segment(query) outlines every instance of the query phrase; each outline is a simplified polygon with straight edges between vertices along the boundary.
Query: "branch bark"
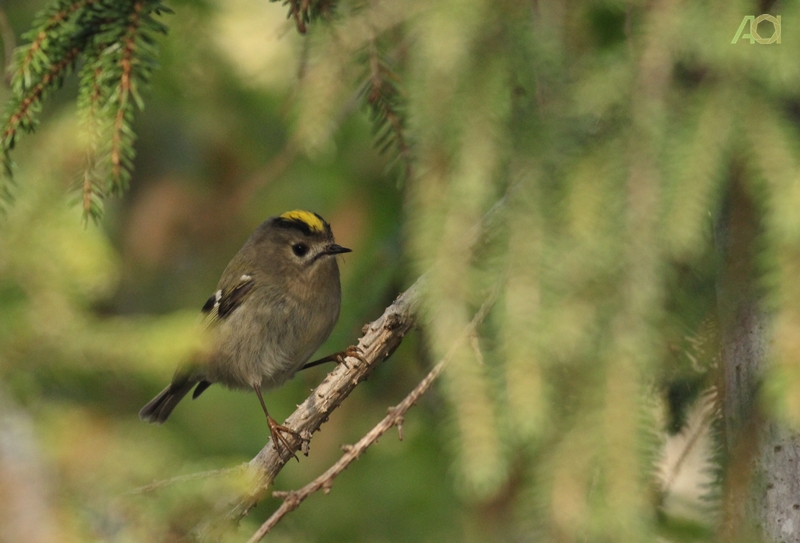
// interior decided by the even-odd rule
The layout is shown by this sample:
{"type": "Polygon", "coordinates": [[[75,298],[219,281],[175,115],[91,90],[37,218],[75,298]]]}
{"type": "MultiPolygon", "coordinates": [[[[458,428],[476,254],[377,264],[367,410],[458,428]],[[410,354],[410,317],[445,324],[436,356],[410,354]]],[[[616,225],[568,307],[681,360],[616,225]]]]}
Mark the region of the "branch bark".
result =
{"type": "MultiPolygon", "coordinates": [[[[390,356],[399,345],[404,337],[417,323],[416,316],[428,279],[425,273],[389,306],[379,318],[364,327],[363,334],[357,345],[358,357],[348,355],[342,364],[338,365],[284,423],[302,436],[302,440],[286,434],[289,449],[277,451],[270,440],[248,464],[252,479],[247,491],[238,498],[221,502],[209,519],[196,527],[195,534],[200,541],[208,542],[220,540],[227,530],[236,525],[266,494],[275,477],[296,451],[301,450],[304,454],[308,454],[308,443],[311,437],[360,382],[366,379],[380,362],[390,356]]],[[[472,250],[482,242],[486,242],[500,229],[502,212],[510,195],[516,190],[516,185],[508,189],[505,196],[497,201],[481,220],[465,234],[465,247],[472,250]]]]}
{"type": "Polygon", "coordinates": [[[379,318],[365,327],[363,335],[357,345],[360,359],[354,356],[347,356],[343,363],[338,365],[284,423],[302,436],[303,440],[285,434],[290,450],[277,451],[270,440],[250,462],[249,466],[253,477],[247,493],[232,502],[226,501],[218,507],[217,514],[198,528],[198,535],[201,541],[215,541],[228,529],[246,515],[266,494],[275,477],[298,449],[308,454],[308,441],[357,385],[368,377],[379,363],[389,357],[399,345],[406,334],[415,324],[415,316],[421,297],[420,293],[426,280],[423,275],[391,304],[379,318]]]}
{"type": "Polygon", "coordinates": [[[327,493],[333,485],[333,480],[393,426],[397,426],[399,435],[402,441],[402,425],[404,415],[432,385],[451,360],[457,348],[465,339],[474,337],[474,331],[485,318],[496,297],[492,294],[485,302],[459,337],[455,339],[447,355],[440,360],[426,376],[398,405],[389,409],[388,415],[374,427],[354,445],[344,447],[345,453],[340,459],[321,475],[299,490],[286,492],[274,492],[273,497],[283,498],[284,502],[261,526],[246,543],[257,543],[287,514],[296,509],[308,497],[321,489],[327,493]]]}

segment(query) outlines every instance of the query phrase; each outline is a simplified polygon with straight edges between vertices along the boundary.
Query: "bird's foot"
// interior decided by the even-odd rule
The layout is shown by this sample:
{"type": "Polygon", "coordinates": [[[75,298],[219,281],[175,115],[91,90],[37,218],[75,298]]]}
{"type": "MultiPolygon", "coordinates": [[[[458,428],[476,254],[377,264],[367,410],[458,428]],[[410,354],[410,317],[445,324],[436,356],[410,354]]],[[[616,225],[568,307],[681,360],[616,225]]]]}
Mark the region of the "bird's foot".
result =
{"type": "Polygon", "coordinates": [[[365,361],[357,346],[351,345],[344,350],[327,356],[312,362],[305,364],[302,369],[306,369],[328,362],[335,362],[338,364],[345,364],[346,357],[353,357],[359,360],[363,363],[365,361]]]}
{"type": "Polygon", "coordinates": [[[282,456],[282,449],[287,451],[299,462],[296,454],[283,434],[288,434],[293,436],[302,441],[307,441],[299,433],[286,426],[279,424],[270,416],[268,416],[267,420],[273,444],[278,454],[282,456]]]}
{"type": "Polygon", "coordinates": [[[357,346],[352,345],[347,347],[345,351],[339,352],[332,355],[333,360],[338,364],[346,364],[346,358],[351,357],[358,359],[360,362],[365,363],[365,361],[362,355],[357,346]]]}

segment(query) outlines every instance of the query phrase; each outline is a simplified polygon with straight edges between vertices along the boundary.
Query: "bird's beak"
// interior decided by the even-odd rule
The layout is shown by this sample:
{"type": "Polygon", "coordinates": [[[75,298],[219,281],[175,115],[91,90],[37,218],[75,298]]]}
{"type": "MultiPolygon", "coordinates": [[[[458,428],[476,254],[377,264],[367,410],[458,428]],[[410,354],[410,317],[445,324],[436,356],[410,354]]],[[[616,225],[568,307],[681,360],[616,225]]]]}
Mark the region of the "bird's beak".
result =
{"type": "Polygon", "coordinates": [[[351,252],[352,250],[348,248],[343,247],[337,244],[331,244],[326,247],[324,252],[329,255],[333,255],[351,252]]]}

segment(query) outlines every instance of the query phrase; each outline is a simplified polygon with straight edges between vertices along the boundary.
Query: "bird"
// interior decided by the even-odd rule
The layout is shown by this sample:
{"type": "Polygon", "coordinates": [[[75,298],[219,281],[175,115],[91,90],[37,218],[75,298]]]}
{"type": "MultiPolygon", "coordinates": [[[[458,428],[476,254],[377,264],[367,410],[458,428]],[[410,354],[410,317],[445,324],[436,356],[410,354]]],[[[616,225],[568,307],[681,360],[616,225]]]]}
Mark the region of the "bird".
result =
{"type": "MultiPolygon", "coordinates": [[[[179,402],[194,388],[193,400],[215,382],[232,389],[255,391],[266,417],[273,444],[278,451],[278,444],[290,449],[283,433],[300,437],[295,431],[276,422],[269,413],[261,391],[279,387],[296,374],[329,336],[340,316],[341,290],[337,256],[352,251],[336,243],[329,223],[316,213],[296,209],[266,219],[252,234],[224,270],[215,291],[202,308],[209,341],[207,349],[179,364],[170,384],[140,410],[139,417],[144,421],[160,424],[166,421],[179,402]]],[[[336,360],[335,355],[321,360],[336,360]]]]}

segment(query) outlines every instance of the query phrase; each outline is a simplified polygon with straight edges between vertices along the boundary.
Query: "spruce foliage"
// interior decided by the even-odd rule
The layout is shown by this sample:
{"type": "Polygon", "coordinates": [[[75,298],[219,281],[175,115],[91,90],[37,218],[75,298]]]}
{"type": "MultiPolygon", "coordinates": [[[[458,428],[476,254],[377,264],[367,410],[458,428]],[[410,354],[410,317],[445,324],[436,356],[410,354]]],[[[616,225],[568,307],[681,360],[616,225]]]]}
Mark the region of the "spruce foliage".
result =
{"type": "MultiPolygon", "coordinates": [[[[505,531],[497,540],[588,541],[718,540],[715,519],[693,519],[683,533],[666,505],[671,488],[658,478],[659,449],[666,434],[683,432],[691,405],[701,405],[716,435],[721,410],[715,385],[724,360],[719,308],[726,303],[716,286],[720,265],[715,230],[735,180],[755,200],[759,219],[759,297],[770,313],[772,371],[765,377],[769,414],[800,422],[800,170],[798,125],[800,70],[787,32],[781,45],[730,44],[744,14],[757,9],[752,3],[562,2],[375,0],[367,1],[285,0],[289,17],[307,49],[296,99],[296,137],[310,153],[335,139],[336,117],[356,98],[369,114],[376,150],[391,155],[392,180],[403,180],[406,251],[415,274],[430,273],[422,311],[431,358],[442,359],[485,299],[500,294],[490,316],[470,342],[460,347],[439,388],[448,408],[444,428],[459,498],[484,513],[506,505],[505,531]],[[474,246],[466,241],[489,215],[493,225],[474,246]]],[[[135,136],[132,125],[157,63],[156,35],[167,32],[158,16],[171,11],[158,1],[56,0],[37,17],[18,58],[2,141],[5,172],[11,174],[10,153],[20,133],[33,131],[44,100],[78,67],[78,106],[88,139],[81,193],[85,217],[98,218],[104,197],[124,193],[132,177],[135,136]]],[[[711,447],[716,486],[708,490],[709,501],[720,499],[726,467],[719,442],[711,447]]],[[[784,21],[800,20],[800,7],[779,4],[784,21]]],[[[0,189],[8,200],[14,193],[7,180],[0,189]]]]}
{"type": "Polygon", "coordinates": [[[22,37],[31,42],[18,48],[15,54],[16,62],[12,78],[13,97],[8,104],[0,141],[5,177],[0,186],[0,193],[7,202],[14,197],[10,185],[13,167],[11,153],[21,132],[34,132],[45,99],[63,84],[64,78],[80,66],[77,103],[87,137],[86,163],[81,187],[84,218],[99,219],[103,197],[118,195],[126,190],[131,177],[135,155],[133,123],[135,110],[145,107],[142,95],[149,86],[151,74],[157,66],[157,50],[155,35],[167,33],[167,27],[157,18],[172,11],[158,0],[113,1],[109,0],[55,0],[37,15],[30,30],[22,37]]]}

